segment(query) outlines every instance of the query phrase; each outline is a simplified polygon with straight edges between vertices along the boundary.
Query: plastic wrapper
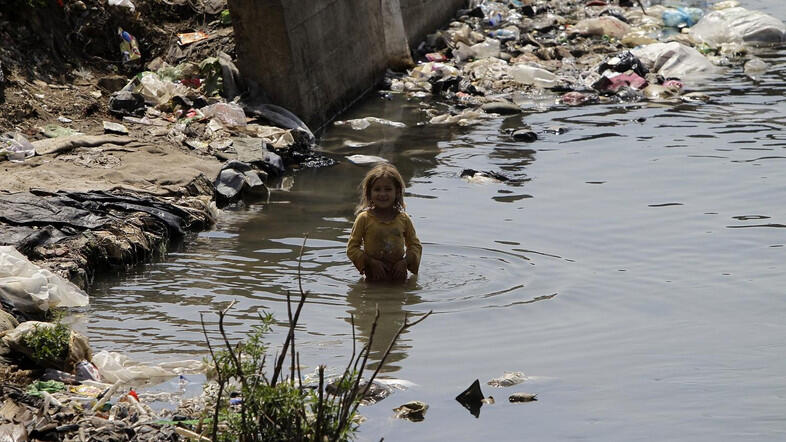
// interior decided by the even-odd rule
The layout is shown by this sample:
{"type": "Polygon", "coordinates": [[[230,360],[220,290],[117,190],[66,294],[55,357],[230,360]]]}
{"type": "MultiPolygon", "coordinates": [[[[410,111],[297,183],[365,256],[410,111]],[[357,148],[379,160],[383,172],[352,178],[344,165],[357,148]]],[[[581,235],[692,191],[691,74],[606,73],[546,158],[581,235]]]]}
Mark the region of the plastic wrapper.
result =
{"type": "Polygon", "coordinates": [[[72,283],[46,269],[41,268],[32,263],[12,246],[0,246],[0,298],[22,312],[30,314],[40,314],[47,311],[53,307],[80,307],[88,305],[88,297],[86,293],[72,283]]]}

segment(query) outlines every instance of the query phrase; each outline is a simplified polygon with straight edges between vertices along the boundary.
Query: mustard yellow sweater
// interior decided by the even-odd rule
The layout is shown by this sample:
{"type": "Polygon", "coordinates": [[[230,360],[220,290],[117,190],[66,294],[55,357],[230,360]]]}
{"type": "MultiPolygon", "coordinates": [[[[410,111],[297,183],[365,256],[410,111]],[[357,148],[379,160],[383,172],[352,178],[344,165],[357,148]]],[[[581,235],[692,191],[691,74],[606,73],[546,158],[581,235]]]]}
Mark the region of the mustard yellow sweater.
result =
{"type": "Polygon", "coordinates": [[[412,221],[406,213],[400,212],[392,219],[388,221],[382,221],[368,211],[363,211],[356,217],[347,246],[347,255],[359,271],[364,275],[368,256],[392,265],[405,257],[408,270],[413,273],[418,273],[422,250],[421,243],[417,237],[412,221]]]}

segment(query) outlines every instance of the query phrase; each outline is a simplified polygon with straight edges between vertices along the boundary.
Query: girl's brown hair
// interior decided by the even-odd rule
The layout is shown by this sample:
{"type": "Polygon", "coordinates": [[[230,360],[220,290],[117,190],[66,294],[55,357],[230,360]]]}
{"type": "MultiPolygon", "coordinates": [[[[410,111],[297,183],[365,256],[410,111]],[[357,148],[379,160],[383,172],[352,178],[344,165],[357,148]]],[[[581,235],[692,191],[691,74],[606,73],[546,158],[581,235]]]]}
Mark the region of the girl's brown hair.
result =
{"type": "Polygon", "coordinates": [[[403,178],[395,166],[385,163],[376,166],[369,171],[359,185],[361,195],[359,204],[356,207],[355,212],[356,214],[372,207],[371,196],[371,190],[375,181],[381,178],[387,178],[392,180],[396,190],[396,195],[394,203],[394,207],[400,211],[404,211],[405,205],[403,198],[403,190],[405,186],[403,178]]]}

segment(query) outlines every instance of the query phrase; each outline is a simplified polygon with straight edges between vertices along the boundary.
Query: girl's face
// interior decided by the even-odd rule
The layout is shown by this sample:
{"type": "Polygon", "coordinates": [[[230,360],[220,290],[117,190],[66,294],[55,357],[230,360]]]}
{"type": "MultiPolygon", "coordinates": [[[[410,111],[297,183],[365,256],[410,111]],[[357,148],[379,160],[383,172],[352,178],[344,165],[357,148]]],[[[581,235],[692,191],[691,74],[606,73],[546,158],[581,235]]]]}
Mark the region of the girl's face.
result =
{"type": "Polygon", "coordinates": [[[394,207],[397,195],[397,189],[392,179],[384,177],[382,177],[375,180],[372,184],[370,191],[370,199],[374,208],[385,210],[394,207]]]}

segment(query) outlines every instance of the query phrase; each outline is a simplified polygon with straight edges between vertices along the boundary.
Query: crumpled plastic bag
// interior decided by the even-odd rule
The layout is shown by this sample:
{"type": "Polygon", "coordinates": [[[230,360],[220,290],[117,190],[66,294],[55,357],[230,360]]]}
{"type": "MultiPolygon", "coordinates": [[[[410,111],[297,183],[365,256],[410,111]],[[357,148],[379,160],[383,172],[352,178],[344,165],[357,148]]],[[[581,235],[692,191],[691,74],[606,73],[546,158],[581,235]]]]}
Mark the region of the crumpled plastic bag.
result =
{"type": "Polygon", "coordinates": [[[132,0],[108,0],[108,5],[113,6],[119,6],[128,8],[131,12],[135,12],[135,5],[130,1],[132,0]]]}
{"type": "Polygon", "coordinates": [[[40,314],[54,307],[80,307],[88,305],[89,299],[86,293],[72,283],[46,269],[41,268],[32,263],[12,246],[0,246],[0,297],[12,305],[21,312],[29,314],[40,314]]]}
{"type": "Polygon", "coordinates": [[[639,48],[632,49],[630,52],[640,60],[650,71],[655,72],[665,77],[674,77],[682,79],[689,77],[700,77],[719,72],[719,68],[714,65],[703,55],[695,49],[676,42],[656,43],[639,48]]]}
{"type": "Polygon", "coordinates": [[[388,126],[400,128],[407,127],[404,123],[384,119],[376,117],[366,117],[364,118],[333,122],[335,126],[343,126],[347,125],[356,130],[362,130],[368,128],[372,124],[388,126]]]}
{"type": "Polygon", "coordinates": [[[0,158],[4,157],[10,161],[15,162],[22,162],[26,159],[35,155],[35,150],[33,145],[22,135],[18,133],[7,132],[0,135],[0,158]]]}
{"type": "Polygon", "coordinates": [[[127,383],[153,382],[176,376],[183,373],[204,372],[204,362],[195,360],[188,360],[160,363],[156,365],[147,365],[131,360],[128,356],[115,352],[104,351],[97,352],[92,358],[92,362],[98,369],[104,381],[110,383],[122,382],[127,383]]]}
{"type": "Polygon", "coordinates": [[[215,118],[225,126],[229,128],[236,127],[244,127],[247,125],[245,112],[241,106],[235,103],[216,103],[199,109],[206,118],[215,118]]]}
{"type": "Polygon", "coordinates": [[[708,44],[712,47],[717,47],[724,43],[744,42],[749,43],[778,43],[786,41],[786,26],[781,20],[759,11],[750,10],[740,7],[732,7],[711,12],[703,17],[696,25],[691,28],[690,35],[696,42],[708,44]]]}
{"type": "Polygon", "coordinates": [[[472,80],[492,80],[497,81],[507,77],[510,75],[510,67],[506,61],[496,58],[487,58],[468,63],[462,67],[462,73],[472,80]]]}
{"type": "Polygon", "coordinates": [[[169,102],[174,96],[187,96],[191,94],[191,90],[186,86],[162,79],[155,73],[151,72],[143,72],[139,77],[139,88],[138,92],[142,94],[147,102],[153,103],[154,105],[158,105],[169,102]]]}
{"type": "MultiPolygon", "coordinates": [[[[48,368],[53,368],[68,372],[72,372],[78,362],[90,359],[92,354],[87,337],[73,330],[70,331],[68,354],[64,360],[36,361],[48,368]]],[[[58,324],[47,322],[31,321],[27,321],[22,323],[14,329],[6,333],[2,338],[3,343],[16,352],[32,358],[33,354],[33,349],[29,347],[24,338],[31,333],[35,332],[37,328],[52,328],[58,324]]]]}

